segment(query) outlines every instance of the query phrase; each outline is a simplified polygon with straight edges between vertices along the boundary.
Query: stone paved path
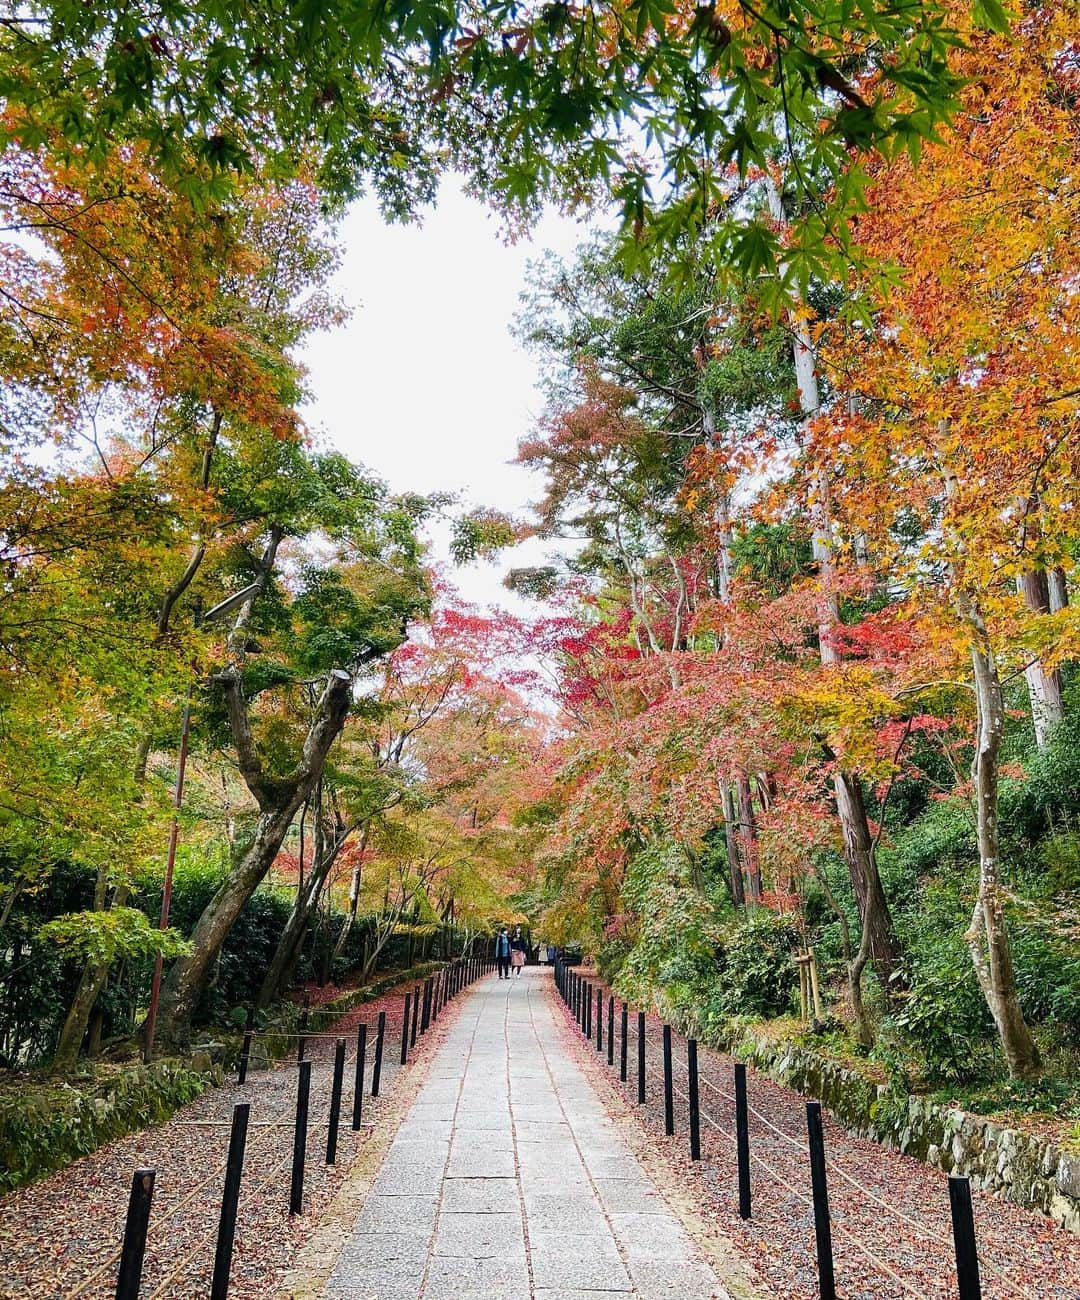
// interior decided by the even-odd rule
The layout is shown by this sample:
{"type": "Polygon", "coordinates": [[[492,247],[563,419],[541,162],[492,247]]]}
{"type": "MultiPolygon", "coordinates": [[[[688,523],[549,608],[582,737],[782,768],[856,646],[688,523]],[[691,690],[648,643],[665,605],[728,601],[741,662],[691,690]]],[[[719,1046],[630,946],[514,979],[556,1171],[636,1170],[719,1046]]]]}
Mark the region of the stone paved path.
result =
{"type": "Polygon", "coordinates": [[[585,1076],[558,1043],[550,973],[530,969],[509,983],[490,976],[475,985],[391,1146],[325,1292],[327,1300],[608,1300],[630,1295],[646,1300],[726,1300],[726,1293],[623,1140],[585,1076]]]}

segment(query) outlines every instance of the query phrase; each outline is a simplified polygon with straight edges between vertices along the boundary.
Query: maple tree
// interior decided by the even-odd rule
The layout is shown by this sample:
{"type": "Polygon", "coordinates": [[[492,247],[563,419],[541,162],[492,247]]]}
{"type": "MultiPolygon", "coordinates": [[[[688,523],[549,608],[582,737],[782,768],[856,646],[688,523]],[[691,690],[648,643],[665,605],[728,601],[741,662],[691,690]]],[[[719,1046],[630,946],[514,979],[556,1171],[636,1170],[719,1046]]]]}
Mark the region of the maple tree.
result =
{"type": "MultiPolygon", "coordinates": [[[[676,244],[686,233],[707,230],[718,262],[754,273],[781,261],[774,231],[732,201],[728,171],[764,165],[777,150],[797,148],[804,156],[805,194],[817,199],[784,259],[801,282],[832,256],[828,240],[859,205],[863,176],[851,153],[916,148],[948,119],[959,85],[948,58],[960,37],[952,5],[934,0],[900,10],[879,0],[856,6],[836,0],[762,8],[737,0],[694,8],[656,0],[594,8],[555,4],[521,11],[427,0],[404,11],[345,2],[256,12],[231,0],[183,0],[164,9],[142,4],[84,6],[76,0],[50,0],[9,18],[0,34],[0,95],[18,111],[17,136],[31,147],[58,131],[70,148],[100,155],[118,142],[143,141],[183,191],[194,197],[234,175],[269,165],[278,174],[314,147],[326,189],[345,194],[368,181],[398,215],[431,195],[433,178],[449,162],[505,208],[529,216],[546,194],[572,205],[614,195],[632,242],[646,234],[676,244]],[[642,138],[657,142],[657,161],[640,148],[642,138]],[[817,173],[833,179],[827,192],[808,179],[817,173]],[[202,177],[187,168],[191,156],[211,174],[202,177]]],[[[1009,19],[997,0],[973,0],[960,17],[1003,31],[1009,19]]]]}
{"type": "MultiPolygon", "coordinates": [[[[627,273],[592,246],[570,267],[547,264],[524,316],[529,337],[548,357],[549,415],[521,456],[548,477],[539,529],[579,541],[567,565],[544,574],[546,591],[562,589],[571,615],[548,646],[560,666],[569,728],[552,780],[558,800],[548,870],[554,907],[599,943],[636,895],[640,855],[719,907],[762,905],[802,915],[822,905],[836,922],[851,1016],[864,1047],[873,1043],[877,1023],[913,1023],[925,994],[919,952],[907,952],[894,916],[912,904],[878,868],[895,832],[897,791],[925,789],[943,754],[949,790],[972,803],[975,882],[955,922],[1012,1075],[1040,1068],[1009,933],[1017,914],[1001,844],[999,793],[1013,677],[1026,679],[1034,752],[1051,748],[1066,716],[1070,661],[1076,657],[1075,612],[1067,593],[1078,550],[1073,493],[1077,443],[1075,244],[1075,9],[1031,6],[1008,39],[976,33],[949,59],[964,83],[954,137],[871,164],[866,209],[850,230],[862,250],[851,275],[808,284],[789,298],[777,327],[772,293],[728,287],[705,255],[688,278],[683,254],[676,287],[627,273]],[[839,889],[830,862],[843,849],[851,893],[839,889]],[[877,978],[868,1005],[861,976],[871,966],[877,978]],[[715,894],[719,861],[728,887],[715,894]]],[[[741,193],[771,221],[780,250],[799,240],[786,215],[801,204],[798,155],[781,155],[745,177],[741,193]]],[[[699,907],[677,892],[668,905],[699,907]]],[[[949,15],[963,29],[963,5],[949,15]]]]}
{"type": "MultiPolygon", "coordinates": [[[[0,27],[0,195],[1,551],[5,572],[0,689],[0,929],[66,864],[80,876],[82,896],[32,933],[78,966],[54,1063],[70,1070],[118,964],[167,956],[162,1038],[182,1047],[228,937],[273,869],[295,890],[257,997],[267,1007],[288,988],[321,926],[324,978],[362,930],[365,976],[397,935],[465,934],[519,916],[557,939],[588,937],[625,989],[775,1015],[791,997],[789,949],[818,949],[843,1019],[864,1052],[923,1035],[928,1071],[957,1060],[948,1023],[972,987],[1013,1076],[1031,1076],[1075,989],[1048,933],[1070,887],[1025,876],[1002,809],[1068,748],[1076,646],[1077,300],[1076,5],[1027,5],[1012,19],[995,3],[745,5],[556,7],[516,13],[486,6],[255,11],[225,2],[156,9],[52,0],[0,27]],[[535,269],[518,331],[543,357],[548,409],[519,454],[546,482],[532,530],[564,550],[511,582],[555,604],[535,622],[464,609],[428,567],[417,532],[446,498],[398,497],[303,429],[297,344],[342,317],[328,287],[336,262],[331,216],[364,184],[393,216],[414,215],[452,165],[517,228],[551,195],[570,209],[615,202],[621,232],[535,269]],[[170,821],[167,772],[182,728],[192,750],[192,800],[173,825],[223,868],[186,937],[152,928],[132,906],[159,863],[170,821]],[[906,839],[970,804],[972,835],[947,863],[903,867],[906,839]],[[945,919],[932,942],[919,926],[918,898],[938,890],[945,919]],[[1061,974],[1051,999],[1029,971],[1061,974]]],[[[453,558],[463,563],[513,542],[527,529],[483,508],[453,521],[453,558]]],[[[1042,811],[1028,840],[1034,857],[1058,834],[1042,811]]],[[[1068,808],[1068,767],[1045,801],[1068,808]]]]}

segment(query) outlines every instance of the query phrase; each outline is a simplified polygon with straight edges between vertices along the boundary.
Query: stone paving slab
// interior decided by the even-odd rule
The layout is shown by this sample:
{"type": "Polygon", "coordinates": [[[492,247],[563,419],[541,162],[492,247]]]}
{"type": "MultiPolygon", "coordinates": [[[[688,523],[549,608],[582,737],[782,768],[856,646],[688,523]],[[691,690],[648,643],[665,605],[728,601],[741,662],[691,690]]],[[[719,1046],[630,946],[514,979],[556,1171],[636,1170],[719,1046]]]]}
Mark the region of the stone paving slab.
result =
{"type": "Polygon", "coordinates": [[[640,1300],[731,1300],[625,1141],[583,1072],[561,1045],[549,973],[529,970],[509,982],[490,977],[474,985],[385,1157],[325,1291],[325,1300],[592,1300],[636,1297],[640,1300]]]}

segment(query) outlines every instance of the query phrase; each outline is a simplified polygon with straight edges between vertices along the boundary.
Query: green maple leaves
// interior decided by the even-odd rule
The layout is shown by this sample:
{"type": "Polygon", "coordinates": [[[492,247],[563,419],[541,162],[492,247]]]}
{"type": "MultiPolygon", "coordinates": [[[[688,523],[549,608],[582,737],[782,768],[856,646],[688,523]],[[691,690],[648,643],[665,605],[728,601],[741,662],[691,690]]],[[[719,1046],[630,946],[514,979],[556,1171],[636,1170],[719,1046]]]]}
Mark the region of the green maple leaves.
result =
{"type": "MultiPolygon", "coordinates": [[[[8,131],[27,144],[58,141],[98,155],[121,140],[143,139],[188,196],[253,167],[287,171],[302,154],[318,154],[324,186],[338,198],[370,183],[394,215],[405,215],[430,196],[437,172],[454,165],[510,210],[528,215],[544,197],[602,202],[615,193],[628,241],[673,245],[685,224],[705,221],[724,197],[717,179],[731,169],[739,178],[788,154],[802,165],[805,192],[823,195],[833,217],[801,242],[823,246],[857,203],[859,155],[902,148],[916,155],[953,112],[958,85],[949,58],[962,41],[963,11],[941,0],[900,7],[882,0],[806,0],[802,4],[700,5],[688,23],[673,0],[635,0],[624,7],[579,8],[557,1],[535,11],[504,0],[344,0],[291,2],[272,8],[225,0],[170,0],[166,5],[53,0],[40,6],[41,21],[8,28],[0,49],[0,93],[13,111],[8,131]]],[[[774,240],[754,228],[731,240],[731,265],[752,276],[779,268],[774,240]]],[[[971,22],[1000,32],[1009,29],[1009,13],[997,0],[971,0],[971,22]]]]}

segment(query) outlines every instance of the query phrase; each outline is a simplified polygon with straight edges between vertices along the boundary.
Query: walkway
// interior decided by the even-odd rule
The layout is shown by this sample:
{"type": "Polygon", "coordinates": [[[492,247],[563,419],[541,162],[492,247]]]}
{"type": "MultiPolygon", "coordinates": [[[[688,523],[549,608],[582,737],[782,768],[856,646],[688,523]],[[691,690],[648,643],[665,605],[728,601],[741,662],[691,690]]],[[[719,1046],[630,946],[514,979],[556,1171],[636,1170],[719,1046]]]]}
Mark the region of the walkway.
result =
{"type": "Polygon", "coordinates": [[[325,1292],[327,1300],[561,1300],[596,1300],[627,1295],[649,1300],[726,1300],[727,1294],[629,1150],[587,1078],[557,1041],[555,1002],[547,972],[526,970],[521,978],[504,983],[492,975],[475,986],[435,1058],[424,1085],[391,1146],[325,1292]]]}

